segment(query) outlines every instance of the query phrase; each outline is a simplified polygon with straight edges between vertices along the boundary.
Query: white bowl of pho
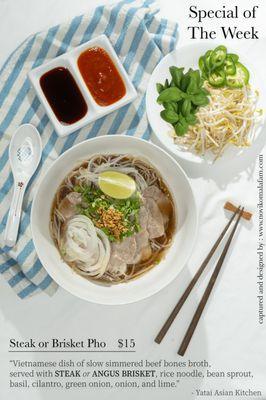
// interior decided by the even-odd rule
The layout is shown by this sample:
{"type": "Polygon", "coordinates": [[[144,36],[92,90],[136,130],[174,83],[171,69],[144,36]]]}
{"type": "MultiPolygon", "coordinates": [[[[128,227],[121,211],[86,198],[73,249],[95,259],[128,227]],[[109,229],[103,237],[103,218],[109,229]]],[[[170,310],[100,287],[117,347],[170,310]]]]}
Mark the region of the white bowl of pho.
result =
{"type": "Polygon", "coordinates": [[[116,135],[90,139],[75,146],[59,157],[45,174],[36,192],[32,208],[31,225],[34,244],[40,261],[54,280],[62,287],[74,295],[89,301],[102,304],[124,304],[134,302],[152,295],[160,290],[172,281],[184,267],[192,251],[197,229],[197,215],[195,201],[190,184],[184,172],[173,158],[160,148],[143,140],[127,136],[116,135]]]}

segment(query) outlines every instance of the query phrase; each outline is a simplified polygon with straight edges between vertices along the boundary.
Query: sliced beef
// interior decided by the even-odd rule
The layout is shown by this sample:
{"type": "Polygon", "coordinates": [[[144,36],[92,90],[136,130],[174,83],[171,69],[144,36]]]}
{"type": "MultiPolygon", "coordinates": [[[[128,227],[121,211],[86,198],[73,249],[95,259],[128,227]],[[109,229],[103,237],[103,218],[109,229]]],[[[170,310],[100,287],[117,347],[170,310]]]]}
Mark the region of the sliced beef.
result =
{"type": "Polygon", "coordinates": [[[146,230],[148,221],[148,212],[145,206],[143,204],[140,208],[139,213],[139,223],[142,230],[146,230]]]}
{"type": "Polygon", "coordinates": [[[120,258],[117,252],[113,252],[112,250],[111,255],[108,265],[108,272],[112,273],[116,275],[121,275],[125,274],[127,268],[127,264],[120,258]]]}
{"type": "Polygon", "coordinates": [[[151,245],[150,247],[149,240],[149,235],[146,229],[136,234],[135,237],[137,247],[134,261],[135,265],[137,263],[146,261],[151,256],[152,252],[151,245]]]}
{"type": "Polygon", "coordinates": [[[124,239],[120,242],[112,243],[111,250],[111,257],[120,258],[124,263],[128,264],[132,264],[135,257],[137,247],[135,238],[135,234],[134,236],[131,236],[124,239]]]}
{"type": "Polygon", "coordinates": [[[163,217],[164,226],[165,228],[168,226],[169,220],[172,216],[173,210],[172,204],[168,196],[161,190],[157,187],[157,186],[153,185],[146,188],[143,193],[143,197],[146,199],[148,198],[152,198],[156,202],[163,217]]]}
{"type": "Polygon", "coordinates": [[[145,201],[146,211],[147,209],[148,214],[148,218],[147,229],[149,236],[150,239],[157,238],[163,235],[165,231],[164,228],[164,222],[163,217],[157,204],[153,198],[149,197],[147,197],[145,201]]]}
{"type": "Polygon", "coordinates": [[[148,198],[146,197],[151,197],[155,200],[157,200],[161,198],[163,196],[167,196],[155,185],[150,185],[152,186],[149,186],[145,189],[144,189],[143,193],[143,197],[148,198]]]}
{"type": "Polygon", "coordinates": [[[71,192],[62,199],[58,207],[59,210],[66,220],[70,218],[76,214],[76,206],[82,202],[82,197],[80,193],[75,192],[71,192]]]}

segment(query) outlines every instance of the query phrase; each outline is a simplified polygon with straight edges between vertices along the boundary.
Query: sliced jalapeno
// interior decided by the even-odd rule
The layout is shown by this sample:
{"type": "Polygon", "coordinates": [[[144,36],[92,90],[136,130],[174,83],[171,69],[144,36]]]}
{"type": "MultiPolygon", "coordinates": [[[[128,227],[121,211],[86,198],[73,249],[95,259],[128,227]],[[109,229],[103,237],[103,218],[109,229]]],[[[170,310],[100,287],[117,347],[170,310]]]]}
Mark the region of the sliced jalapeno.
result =
{"type": "Polygon", "coordinates": [[[211,66],[210,59],[212,54],[212,50],[208,50],[210,51],[207,51],[204,57],[204,60],[205,68],[207,72],[211,71],[211,66]]]}
{"type": "Polygon", "coordinates": [[[226,58],[227,52],[227,50],[225,46],[218,46],[212,53],[210,57],[210,59],[211,69],[215,69],[222,66],[226,58]]]}
{"type": "Polygon", "coordinates": [[[202,71],[204,71],[205,67],[204,58],[204,56],[201,56],[199,59],[198,66],[199,64],[199,69],[202,71]]]}
{"type": "Polygon", "coordinates": [[[237,63],[239,60],[239,56],[233,53],[229,53],[228,56],[232,57],[230,58],[235,62],[233,63],[237,63]]]}
{"type": "Polygon", "coordinates": [[[231,57],[232,56],[227,55],[227,56],[224,63],[224,68],[226,75],[234,75],[236,72],[236,68],[235,63],[231,57]]]}
{"type": "Polygon", "coordinates": [[[249,72],[246,67],[242,64],[238,62],[234,65],[236,66],[236,71],[234,75],[228,75],[226,78],[226,82],[229,88],[242,88],[243,86],[248,84],[249,80],[249,72]]]}
{"type": "Polygon", "coordinates": [[[226,76],[224,71],[222,70],[217,70],[213,72],[209,75],[209,76],[208,80],[210,84],[214,87],[220,87],[224,85],[226,81],[226,76]]]}
{"type": "Polygon", "coordinates": [[[199,65],[200,70],[202,75],[203,81],[206,80],[207,80],[208,75],[207,71],[205,67],[204,56],[201,56],[198,63],[199,65]]]}

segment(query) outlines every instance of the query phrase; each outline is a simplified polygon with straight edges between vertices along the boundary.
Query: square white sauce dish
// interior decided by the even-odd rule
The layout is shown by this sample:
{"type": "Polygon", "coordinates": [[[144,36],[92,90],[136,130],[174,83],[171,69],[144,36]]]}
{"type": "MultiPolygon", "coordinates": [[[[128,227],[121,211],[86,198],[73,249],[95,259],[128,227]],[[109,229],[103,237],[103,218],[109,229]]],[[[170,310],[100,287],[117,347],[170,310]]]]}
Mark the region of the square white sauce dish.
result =
{"type": "Polygon", "coordinates": [[[58,135],[63,137],[114,111],[131,102],[137,97],[137,93],[124,68],[109,40],[104,34],[87,42],[41,66],[30,71],[28,76],[58,135]]]}

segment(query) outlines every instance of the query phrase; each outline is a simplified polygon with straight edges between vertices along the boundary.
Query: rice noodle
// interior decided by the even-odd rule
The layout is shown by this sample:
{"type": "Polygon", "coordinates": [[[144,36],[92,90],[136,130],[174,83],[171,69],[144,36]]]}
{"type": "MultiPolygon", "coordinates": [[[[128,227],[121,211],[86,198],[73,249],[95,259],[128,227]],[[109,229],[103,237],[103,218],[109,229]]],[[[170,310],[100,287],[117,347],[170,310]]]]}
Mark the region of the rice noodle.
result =
{"type": "Polygon", "coordinates": [[[188,132],[183,136],[177,137],[174,132],[170,133],[173,138],[175,143],[185,150],[191,151],[204,156],[208,150],[215,156],[214,161],[223,154],[228,145],[232,145],[239,147],[247,147],[251,145],[257,127],[261,120],[262,110],[257,110],[257,104],[259,95],[257,91],[253,91],[249,85],[240,89],[231,89],[227,87],[221,88],[214,88],[206,83],[206,88],[210,94],[210,101],[208,105],[200,108],[197,114],[198,123],[194,126],[190,126],[188,132]]]}
{"type": "Polygon", "coordinates": [[[91,220],[87,217],[83,215],[77,215],[66,222],[65,232],[62,240],[60,244],[60,250],[64,255],[64,259],[68,262],[76,264],[83,274],[100,277],[105,273],[110,257],[110,244],[108,238],[102,231],[97,228],[95,228],[91,220]]]}

